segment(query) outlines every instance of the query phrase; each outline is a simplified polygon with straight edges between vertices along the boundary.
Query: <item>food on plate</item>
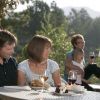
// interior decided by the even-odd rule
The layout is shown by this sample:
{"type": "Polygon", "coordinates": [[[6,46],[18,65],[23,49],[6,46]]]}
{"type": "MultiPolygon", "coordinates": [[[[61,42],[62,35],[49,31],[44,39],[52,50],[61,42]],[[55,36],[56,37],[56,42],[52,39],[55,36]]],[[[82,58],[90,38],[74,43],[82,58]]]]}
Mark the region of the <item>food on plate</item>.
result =
{"type": "Polygon", "coordinates": [[[43,88],[47,89],[51,86],[47,83],[45,81],[44,83],[40,80],[32,80],[31,85],[31,87],[45,87],[43,88]]]}
{"type": "Polygon", "coordinates": [[[55,90],[56,93],[60,93],[60,94],[64,93],[68,93],[68,91],[66,87],[64,86],[65,87],[61,86],[57,86],[55,90]]]}
{"type": "Polygon", "coordinates": [[[76,85],[73,86],[73,91],[76,92],[84,92],[85,89],[84,86],[76,85]]]}
{"type": "Polygon", "coordinates": [[[77,93],[81,93],[85,92],[86,88],[85,90],[84,86],[77,85],[73,84],[75,85],[70,85],[66,84],[68,85],[58,86],[56,87],[55,92],[56,93],[62,94],[72,92],[77,93]]]}
{"type": "Polygon", "coordinates": [[[32,80],[31,85],[33,87],[43,87],[43,82],[42,82],[39,80],[32,80]]]}
{"type": "Polygon", "coordinates": [[[60,93],[60,87],[58,85],[55,90],[56,93],[60,93]]]}

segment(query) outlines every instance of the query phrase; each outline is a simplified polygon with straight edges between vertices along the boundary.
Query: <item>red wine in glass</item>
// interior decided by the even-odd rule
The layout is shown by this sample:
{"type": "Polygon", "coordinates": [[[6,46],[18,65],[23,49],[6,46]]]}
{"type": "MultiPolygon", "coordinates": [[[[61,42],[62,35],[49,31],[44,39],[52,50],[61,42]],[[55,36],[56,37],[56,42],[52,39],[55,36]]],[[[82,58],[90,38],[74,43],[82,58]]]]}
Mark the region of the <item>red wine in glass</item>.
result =
{"type": "Polygon", "coordinates": [[[75,83],[76,81],[76,79],[68,79],[68,84],[70,85],[75,83]]]}
{"type": "Polygon", "coordinates": [[[90,58],[93,59],[96,57],[93,55],[91,55],[90,58]]]}
{"type": "Polygon", "coordinates": [[[70,85],[75,83],[77,79],[77,72],[72,70],[72,71],[69,72],[68,77],[68,84],[70,85]]]}
{"type": "Polygon", "coordinates": [[[90,59],[94,59],[95,57],[95,56],[94,52],[90,52],[90,59]]]}

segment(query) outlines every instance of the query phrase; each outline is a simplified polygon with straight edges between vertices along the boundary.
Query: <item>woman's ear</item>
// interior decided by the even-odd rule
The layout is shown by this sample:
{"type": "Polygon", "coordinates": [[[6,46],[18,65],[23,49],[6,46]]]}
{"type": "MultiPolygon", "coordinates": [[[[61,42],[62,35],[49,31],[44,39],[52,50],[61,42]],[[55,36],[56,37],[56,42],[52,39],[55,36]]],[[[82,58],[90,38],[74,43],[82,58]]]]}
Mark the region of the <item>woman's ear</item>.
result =
{"type": "Polygon", "coordinates": [[[74,42],[74,47],[77,48],[77,44],[75,43],[74,42]]]}

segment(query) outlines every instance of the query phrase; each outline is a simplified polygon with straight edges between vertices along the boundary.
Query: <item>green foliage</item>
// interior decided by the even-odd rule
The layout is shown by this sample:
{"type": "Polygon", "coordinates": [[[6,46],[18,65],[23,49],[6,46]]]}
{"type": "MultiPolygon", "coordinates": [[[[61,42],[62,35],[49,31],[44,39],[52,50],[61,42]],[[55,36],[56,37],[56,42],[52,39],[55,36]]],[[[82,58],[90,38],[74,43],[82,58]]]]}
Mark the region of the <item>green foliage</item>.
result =
{"type": "Polygon", "coordinates": [[[18,56],[16,57],[18,62],[20,62],[26,59],[28,59],[27,48],[27,43],[22,49],[22,51],[20,55],[16,55],[18,56]]]}
{"type": "Polygon", "coordinates": [[[100,83],[100,79],[96,78],[93,74],[89,80],[90,82],[95,84],[96,83],[100,83]]]}
{"type": "Polygon", "coordinates": [[[27,9],[29,13],[30,18],[29,22],[27,26],[29,30],[28,31],[28,32],[33,33],[35,34],[37,30],[41,30],[41,22],[44,22],[44,17],[43,19],[44,14],[47,14],[47,16],[50,11],[50,9],[48,5],[42,1],[38,0],[36,0],[33,2],[33,6],[28,7],[28,9],[27,9]]]}
{"type": "Polygon", "coordinates": [[[3,18],[7,13],[8,15],[9,10],[12,10],[16,8],[18,1],[19,0],[0,0],[0,19],[3,18]]]}
{"type": "Polygon", "coordinates": [[[33,0],[31,0],[19,0],[21,4],[28,3],[30,3],[28,2],[33,0]]]}
{"type": "MultiPolygon", "coordinates": [[[[93,22],[92,20],[92,25],[91,23],[90,28],[87,35],[86,34],[87,41],[86,41],[88,46],[91,48],[92,48],[93,51],[96,51],[94,50],[100,48],[100,18],[96,18],[96,20],[95,18],[93,22]]],[[[90,49],[89,48],[89,50],[90,50],[90,49]]]]}
{"type": "Polygon", "coordinates": [[[96,62],[100,68],[100,48],[98,48],[97,51],[98,51],[96,59],[96,62]]]}
{"type": "Polygon", "coordinates": [[[65,15],[64,14],[63,10],[57,7],[55,3],[55,6],[52,6],[51,10],[52,8],[51,13],[50,23],[54,26],[52,27],[58,27],[65,23],[66,19],[65,15]]]}
{"type": "Polygon", "coordinates": [[[99,67],[100,65],[100,58],[99,56],[96,60],[96,61],[99,67]]]}
{"type": "Polygon", "coordinates": [[[72,9],[69,16],[68,15],[69,27],[68,33],[70,34],[72,32],[85,34],[89,32],[88,31],[90,25],[92,21],[91,17],[89,15],[85,9],[81,9],[80,11],[76,11],[75,9],[72,9]]]}

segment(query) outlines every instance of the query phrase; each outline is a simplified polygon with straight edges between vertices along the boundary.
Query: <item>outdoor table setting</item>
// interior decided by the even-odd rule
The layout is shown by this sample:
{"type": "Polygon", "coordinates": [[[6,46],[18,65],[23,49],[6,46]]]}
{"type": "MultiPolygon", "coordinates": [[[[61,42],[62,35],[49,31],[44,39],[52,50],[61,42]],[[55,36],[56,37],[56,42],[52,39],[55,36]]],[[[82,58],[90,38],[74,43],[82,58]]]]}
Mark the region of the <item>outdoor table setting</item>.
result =
{"type": "Polygon", "coordinates": [[[55,94],[56,87],[55,89],[55,87],[51,87],[47,90],[42,91],[40,87],[40,89],[38,88],[32,89],[31,90],[29,86],[21,86],[23,87],[19,86],[3,86],[5,87],[0,87],[0,100],[100,100],[100,94],[99,92],[85,91],[81,93],[79,92],[75,93],[71,92],[73,93],[70,92],[66,93],[61,93],[55,94]]]}

